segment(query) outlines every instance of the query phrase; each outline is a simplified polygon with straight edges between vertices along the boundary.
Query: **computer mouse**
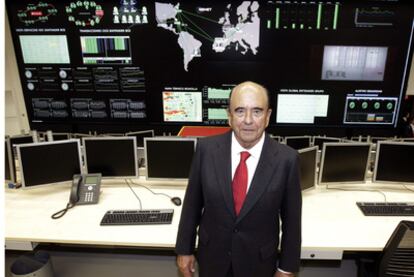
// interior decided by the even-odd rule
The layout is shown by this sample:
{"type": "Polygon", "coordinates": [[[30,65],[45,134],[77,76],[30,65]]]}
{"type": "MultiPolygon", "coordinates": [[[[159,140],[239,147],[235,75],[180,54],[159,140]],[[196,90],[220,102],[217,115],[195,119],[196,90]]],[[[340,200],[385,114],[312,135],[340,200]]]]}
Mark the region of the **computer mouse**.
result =
{"type": "Polygon", "coordinates": [[[178,197],[173,197],[171,198],[172,204],[173,202],[176,206],[180,206],[182,202],[180,198],[178,197]]]}

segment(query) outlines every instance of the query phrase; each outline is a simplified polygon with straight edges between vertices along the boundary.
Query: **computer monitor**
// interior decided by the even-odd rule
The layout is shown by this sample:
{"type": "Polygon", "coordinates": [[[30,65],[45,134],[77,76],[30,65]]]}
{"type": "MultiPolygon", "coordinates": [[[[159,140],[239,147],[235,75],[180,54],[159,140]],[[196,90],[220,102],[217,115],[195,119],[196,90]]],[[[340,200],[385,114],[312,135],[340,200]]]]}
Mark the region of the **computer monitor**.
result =
{"type": "Polygon", "coordinates": [[[16,182],[16,176],[15,162],[11,145],[9,136],[8,138],[7,136],[5,139],[5,181],[8,182],[16,182]]]}
{"type": "Polygon", "coordinates": [[[10,137],[10,142],[13,154],[14,157],[17,158],[17,145],[24,144],[33,143],[36,141],[32,138],[34,137],[30,134],[26,134],[22,135],[15,135],[10,137]]]}
{"type": "Polygon", "coordinates": [[[319,148],[316,146],[311,147],[297,150],[299,154],[300,168],[300,183],[302,191],[315,187],[316,181],[317,159],[318,149],[319,148]]]}
{"type": "Polygon", "coordinates": [[[67,141],[48,142],[28,144],[22,144],[17,146],[18,158],[20,165],[22,187],[27,188],[36,187],[42,185],[46,185],[69,181],[73,179],[73,175],[82,173],[81,160],[80,144],[79,140],[65,140],[67,141]]]}
{"type": "Polygon", "coordinates": [[[319,150],[322,150],[324,143],[329,142],[341,142],[341,140],[340,138],[328,137],[314,137],[313,141],[313,145],[316,146],[318,146],[319,150]]]}
{"type": "Polygon", "coordinates": [[[124,135],[129,136],[134,136],[136,139],[137,143],[137,147],[142,148],[144,147],[144,138],[147,137],[154,137],[154,130],[142,130],[144,131],[139,131],[129,132],[124,135]]]}
{"type": "Polygon", "coordinates": [[[134,178],[138,177],[138,166],[136,152],[136,141],[134,137],[84,137],[83,142],[85,163],[86,173],[101,173],[103,178],[134,178]]]}
{"type": "Polygon", "coordinates": [[[155,137],[153,138],[144,138],[145,157],[147,166],[146,167],[146,176],[148,180],[183,180],[188,179],[191,165],[195,149],[197,138],[166,137],[155,137]]]}
{"type": "Polygon", "coordinates": [[[20,144],[24,144],[33,143],[34,141],[33,136],[30,134],[27,134],[23,135],[18,135],[12,136],[10,137],[10,141],[12,148],[16,148],[16,146],[20,144]]]}
{"type": "Polygon", "coordinates": [[[360,183],[365,182],[370,153],[372,145],[369,143],[331,143],[325,142],[322,151],[322,156],[319,177],[319,184],[344,183],[360,183]]]}
{"type": "Polygon", "coordinates": [[[374,170],[373,179],[374,182],[401,183],[414,183],[413,165],[414,149],[414,142],[401,142],[379,141],[377,145],[377,151],[374,170]]]}
{"type": "Polygon", "coordinates": [[[52,141],[66,140],[70,139],[70,134],[68,133],[54,133],[53,131],[52,136],[52,141]]]}
{"type": "Polygon", "coordinates": [[[311,137],[309,136],[286,136],[285,139],[285,143],[292,148],[297,150],[310,147],[311,145],[311,137]]]}

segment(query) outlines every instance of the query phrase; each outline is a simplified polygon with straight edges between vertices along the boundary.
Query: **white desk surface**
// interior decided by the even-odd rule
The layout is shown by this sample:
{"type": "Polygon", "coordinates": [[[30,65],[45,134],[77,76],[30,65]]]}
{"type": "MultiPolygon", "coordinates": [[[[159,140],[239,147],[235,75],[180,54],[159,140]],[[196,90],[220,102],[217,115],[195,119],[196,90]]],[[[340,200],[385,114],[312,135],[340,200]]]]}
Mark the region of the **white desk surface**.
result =
{"type": "MultiPolygon", "coordinates": [[[[100,199],[97,205],[79,205],[69,210],[62,218],[55,220],[51,219],[51,215],[65,207],[70,195],[70,183],[25,190],[21,189],[5,189],[5,240],[13,242],[36,242],[106,246],[123,246],[147,248],[174,248],[181,210],[181,206],[175,206],[167,197],[154,195],[146,189],[136,185],[131,185],[141,200],[144,209],[174,209],[173,223],[168,225],[112,226],[100,226],[100,221],[107,210],[114,209],[139,209],[139,202],[124,181],[120,179],[110,181],[106,180],[102,182],[100,199]]],[[[381,251],[400,220],[414,220],[414,217],[365,217],[354,202],[384,201],[384,196],[378,192],[346,191],[334,190],[318,187],[303,192],[302,258],[341,259],[343,251],[381,251]]],[[[384,192],[389,202],[414,202],[414,192],[407,191],[400,185],[379,185],[368,183],[359,185],[336,185],[337,188],[356,189],[377,189],[384,192]]],[[[156,192],[162,192],[183,199],[185,191],[185,182],[176,183],[168,182],[148,182],[142,179],[134,180],[151,188],[156,192]]]]}
{"type": "MultiPolygon", "coordinates": [[[[382,251],[385,245],[395,228],[401,220],[414,220],[414,217],[384,216],[364,216],[355,203],[358,202],[385,202],[385,197],[379,191],[385,194],[387,202],[414,202],[414,192],[409,191],[401,185],[374,184],[367,182],[366,184],[352,185],[330,185],[328,190],[324,187],[320,187],[303,192],[302,224],[303,228],[302,233],[302,250],[324,250],[333,251],[337,250],[344,251],[382,251]],[[350,191],[335,190],[330,188],[337,188],[346,189],[350,191]],[[358,190],[374,190],[372,191],[356,191],[358,190]]],[[[413,190],[414,186],[406,186],[413,190]]]]}
{"type": "MultiPolygon", "coordinates": [[[[5,240],[17,241],[45,242],[54,243],[118,246],[163,247],[172,248],[174,245],[182,206],[175,206],[166,196],[155,196],[149,191],[137,185],[130,185],[141,200],[143,209],[174,209],[173,223],[169,225],[100,226],[100,221],[107,210],[116,209],[140,209],[139,202],[123,179],[109,181],[109,180],[102,181],[99,203],[94,205],[78,205],[71,209],[60,219],[51,219],[52,214],[64,208],[69,199],[71,183],[41,187],[33,189],[6,189],[5,198],[5,240]]],[[[147,182],[139,180],[134,181],[144,183],[156,192],[162,192],[172,196],[183,198],[185,191],[185,183],[180,183],[174,187],[172,182],[147,182]],[[171,184],[168,186],[162,186],[156,184],[171,184]]]]}

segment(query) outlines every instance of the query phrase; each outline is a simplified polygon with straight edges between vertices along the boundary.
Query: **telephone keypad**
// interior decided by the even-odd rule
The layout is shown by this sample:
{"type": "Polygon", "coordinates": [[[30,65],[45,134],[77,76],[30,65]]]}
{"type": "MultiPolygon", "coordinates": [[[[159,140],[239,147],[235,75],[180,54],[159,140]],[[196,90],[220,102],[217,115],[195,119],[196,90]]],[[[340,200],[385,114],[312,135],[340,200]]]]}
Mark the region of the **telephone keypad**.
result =
{"type": "Polygon", "coordinates": [[[85,193],[85,197],[84,201],[87,202],[92,202],[93,200],[93,192],[87,192],[85,193]]]}

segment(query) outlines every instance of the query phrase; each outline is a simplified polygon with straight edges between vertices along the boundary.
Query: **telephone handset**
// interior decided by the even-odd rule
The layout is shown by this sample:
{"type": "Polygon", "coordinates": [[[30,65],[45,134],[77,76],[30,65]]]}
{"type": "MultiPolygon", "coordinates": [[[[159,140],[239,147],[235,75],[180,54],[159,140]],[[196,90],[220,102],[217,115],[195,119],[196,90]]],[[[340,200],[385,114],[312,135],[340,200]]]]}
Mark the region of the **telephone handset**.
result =
{"type": "Polygon", "coordinates": [[[93,204],[98,203],[100,190],[101,178],[102,178],[101,174],[82,174],[78,175],[74,175],[73,178],[72,187],[69,201],[72,205],[93,204]]]}

